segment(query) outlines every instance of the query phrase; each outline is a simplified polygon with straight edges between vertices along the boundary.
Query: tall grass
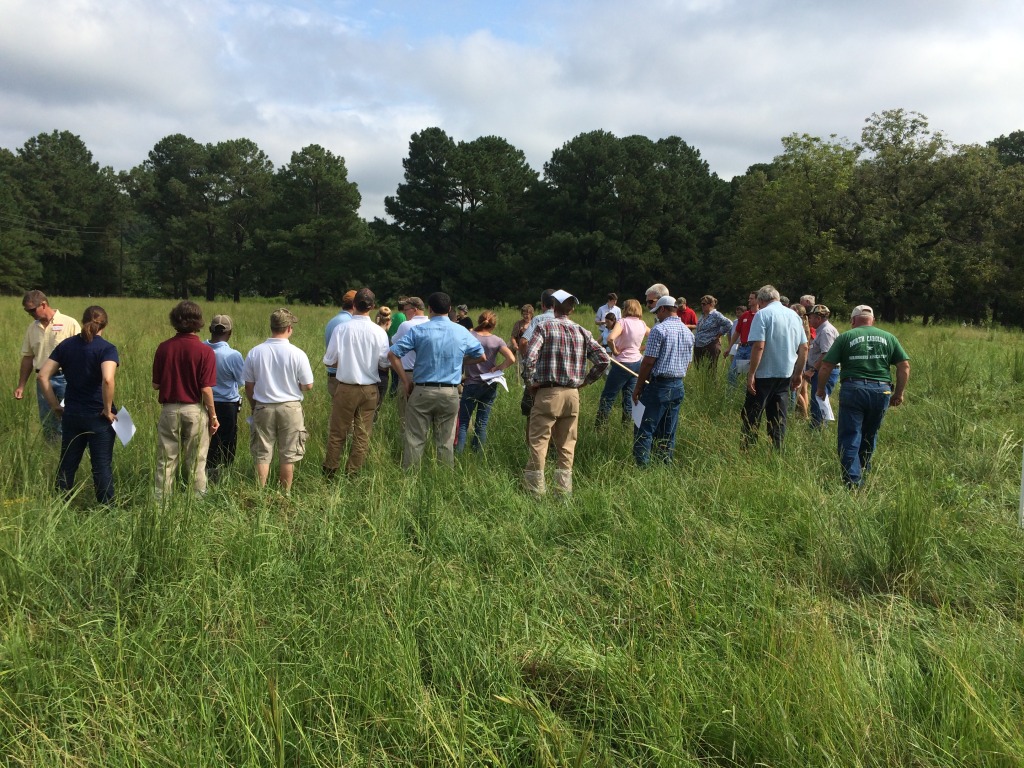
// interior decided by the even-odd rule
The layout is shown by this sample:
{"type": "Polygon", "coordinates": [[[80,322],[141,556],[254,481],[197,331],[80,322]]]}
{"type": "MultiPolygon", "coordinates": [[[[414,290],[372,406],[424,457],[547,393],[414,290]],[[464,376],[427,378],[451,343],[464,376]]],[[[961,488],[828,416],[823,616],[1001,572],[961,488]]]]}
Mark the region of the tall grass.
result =
{"type": "MultiPolygon", "coordinates": [[[[329,406],[319,360],[328,309],[301,308],[296,344],[309,352],[319,379],[305,406],[311,440],[291,497],[256,488],[244,439],[234,470],[202,500],[182,491],[161,507],[151,497],[157,403],[148,381],[153,349],[167,335],[169,302],[107,300],[110,339],[122,352],[117,401],[130,409],[140,428],[133,443],[114,452],[119,505],[95,509],[87,465],[79,471],[85,486],[68,502],[50,493],[57,455],[40,441],[33,401],[1,400],[0,483],[0,757],[3,765],[349,765],[354,766],[1019,765],[1024,757],[1024,666],[1022,540],[1015,523],[1022,428],[1018,332],[894,327],[914,361],[907,403],[888,414],[867,488],[851,495],[839,482],[833,430],[819,436],[792,419],[784,451],[739,451],[739,392],[727,390],[723,372],[687,376],[676,464],[637,471],[630,462],[630,431],[613,420],[603,433],[592,427],[599,389],[584,390],[574,496],[534,502],[518,489],[526,451],[516,383],[498,396],[485,453],[461,455],[454,471],[429,464],[413,475],[402,474],[394,402],[385,402],[362,476],[329,482],[320,475],[329,406]]],[[[205,305],[208,316],[227,309],[237,321],[234,345],[244,351],[263,339],[270,303],[205,305]]],[[[12,389],[16,379],[18,339],[11,339],[0,363],[12,389]]],[[[0,310],[16,329],[25,322],[16,301],[0,310]]],[[[76,314],[87,302],[66,298],[56,306],[76,314]]],[[[499,330],[507,334],[514,313],[505,310],[499,330]]]]}

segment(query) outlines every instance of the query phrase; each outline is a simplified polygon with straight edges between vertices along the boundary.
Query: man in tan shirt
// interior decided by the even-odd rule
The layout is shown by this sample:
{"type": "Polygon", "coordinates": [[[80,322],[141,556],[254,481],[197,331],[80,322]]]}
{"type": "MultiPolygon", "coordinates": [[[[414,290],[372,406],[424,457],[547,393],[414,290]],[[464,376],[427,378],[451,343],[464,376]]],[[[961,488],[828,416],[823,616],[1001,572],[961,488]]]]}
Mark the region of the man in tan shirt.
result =
{"type": "MultiPolygon", "coordinates": [[[[46,295],[37,289],[26,293],[22,301],[24,310],[33,317],[33,321],[26,331],[22,347],[18,386],[14,391],[15,399],[21,400],[28,380],[33,371],[37,372],[49,358],[50,354],[60,342],[81,332],[80,324],[72,318],[64,315],[49,305],[46,295]]],[[[60,421],[53,413],[39,386],[37,381],[37,404],[45,438],[51,443],[60,443],[60,421]]],[[[63,401],[66,384],[63,372],[50,376],[50,383],[58,402],[63,401]]]]}

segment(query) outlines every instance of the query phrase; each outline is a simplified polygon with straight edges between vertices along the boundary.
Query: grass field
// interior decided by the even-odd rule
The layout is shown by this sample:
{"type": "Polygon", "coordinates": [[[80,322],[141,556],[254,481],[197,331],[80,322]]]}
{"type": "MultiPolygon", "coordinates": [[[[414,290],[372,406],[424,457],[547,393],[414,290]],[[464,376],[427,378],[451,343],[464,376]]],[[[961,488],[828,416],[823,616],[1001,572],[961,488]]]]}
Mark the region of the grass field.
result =
{"type": "MultiPolygon", "coordinates": [[[[885,418],[873,473],[864,491],[851,495],[840,484],[833,431],[817,436],[792,419],[784,453],[739,451],[739,393],[697,373],[687,377],[676,464],[640,472],[630,461],[630,432],[614,418],[603,435],[592,428],[599,388],[584,390],[574,496],[535,502],[519,491],[526,451],[516,383],[497,397],[486,454],[461,456],[454,471],[431,466],[403,475],[394,402],[385,403],[364,473],[353,481],[321,478],[328,405],[321,357],[323,327],[333,309],[300,307],[294,343],[308,352],[318,379],[305,404],[310,443],[291,497],[256,488],[244,438],[234,473],[201,500],[181,493],[162,509],[151,501],[158,403],[149,383],[153,350],[172,333],[166,317],[173,301],[101,300],[111,317],[106,337],[121,350],[116,402],[129,408],[140,429],[131,445],[114,449],[118,507],[95,510],[87,465],[80,493],[67,503],[51,494],[58,451],[42,444],[33,396],[14,401],[20,343],[27,319],[15,297],[0,306],[12,329],[0,359],[7,395],[0,400],[0,760],[4,766],[727,766],[1020,766],[1024,761],[1024,539],[1016,523],[1024,426],[1024,339],[1019,332],[953,327],[891,326],[913,359],[906,403],[885,418]]],[[[227,310],[237,321],[233,345],[244,352],[265,338],[271,303],[203,304],[206,317],[227,310]]],[[[91,299],[61,299],[54,305],[77,317],[91,299]]],[[[504,310],[498,332],[507,337],[515,312],[504,310]]]]}

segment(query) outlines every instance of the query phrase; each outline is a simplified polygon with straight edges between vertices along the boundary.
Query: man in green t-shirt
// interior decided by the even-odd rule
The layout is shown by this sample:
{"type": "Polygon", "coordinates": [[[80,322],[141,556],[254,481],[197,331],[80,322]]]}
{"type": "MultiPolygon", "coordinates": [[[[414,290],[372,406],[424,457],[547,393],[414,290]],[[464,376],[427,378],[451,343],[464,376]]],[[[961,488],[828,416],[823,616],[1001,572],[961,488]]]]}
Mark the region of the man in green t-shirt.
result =
{"type": "Polygon", "coordinates": [[[851,314],[851,330],[838,335],[820,366],[816,396],[823,399],[825,395],[825,383],[836,366],[841,365],[839,408],[837,423],[838,449],[844,483],[852,489],[862,486],[876,444],[878,431],[888,407],[901,405],[910,373],[910,360],[894,334],[873,327],[874,317],[872,307],[859,304],[851,314]],[[889,367],[896,365],[896,381],[894,387],[889,367]]]}

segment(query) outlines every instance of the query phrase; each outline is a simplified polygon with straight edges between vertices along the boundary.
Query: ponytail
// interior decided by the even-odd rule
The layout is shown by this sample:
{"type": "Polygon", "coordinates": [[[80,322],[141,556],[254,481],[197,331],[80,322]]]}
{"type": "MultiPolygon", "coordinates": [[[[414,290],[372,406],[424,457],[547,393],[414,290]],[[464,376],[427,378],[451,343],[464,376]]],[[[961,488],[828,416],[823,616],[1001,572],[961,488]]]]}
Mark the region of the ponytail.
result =
{"type": "Polygon", "coordinates": [[[82,318],[82,330],[80,336],[86,344],[91,343],[94,337],[106,327],[108,321],[107,314],[103,308],[99,306],[94,305],[87,308],[84,312],[82,318]]]}
{"type": "Polygon", "coordinates": [[[495,313],[489,310],[484,310],[479,316],[477,326],[473,329],[477,332],[491,332],[496,327],[497,321],[495,313]]]}

